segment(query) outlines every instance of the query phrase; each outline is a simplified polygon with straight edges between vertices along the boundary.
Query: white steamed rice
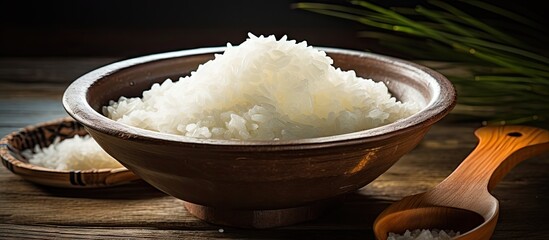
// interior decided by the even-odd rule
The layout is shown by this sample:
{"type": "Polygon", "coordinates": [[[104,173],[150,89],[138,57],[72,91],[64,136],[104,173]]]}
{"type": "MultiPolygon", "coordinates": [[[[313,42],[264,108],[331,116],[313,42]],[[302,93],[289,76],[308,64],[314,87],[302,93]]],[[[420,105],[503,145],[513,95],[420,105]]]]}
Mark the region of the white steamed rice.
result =
{"type": "Polygon", "coordinates": [[[31,164],[57,170],[84,170],[91,169],[114,168],[119,168],[124,166],[109,155],[97,144],[95,140],[88,135],[82,136],[75,135],[77,136],[60,141],[60,138],[56,138],[52,144],[45,148],[41,148],[38,144],[32,149],[26,149],[22,151],[22,155],[26,157],[31,164]]]}
{"type": "Polygon", "coordinates": [[[449,240],[454,238],[460,235],[460,232],[455,232],[452,230],[445,230],[447,231],[435,229],[430,230],[426,229],[416,229],[411,231],[407,230],[403,234],[389,233],[387,240],[449,240]]]}
{"type": "Polygon", "coordinates": [[[167,79],[161,84],[154,84],[150,90],[144,91],[142,98],[131,98],[121,97],[103,108],[103,113],[110,118],[119,122],[144,129],[199,138],[258,140],[296,139],[335,135],[364,130],[391,123],[411,115],[419,110],[418,104],[411,102],[400,102],[390,95],[387,88],[383,83],[357,77],[354,71],[344,71],[332,66],[333,60],[324,52],[307,45],[305,41],[298,43],[294,40],[287,40],[286,35],[278,40],[274,36],[260,37],[249,34],[249,38],[238,46],[233,46],[229,43],[224,53],[215,55],[215,59],[203,64],[189,76],[181,77],[177,82],[167,79]]]}

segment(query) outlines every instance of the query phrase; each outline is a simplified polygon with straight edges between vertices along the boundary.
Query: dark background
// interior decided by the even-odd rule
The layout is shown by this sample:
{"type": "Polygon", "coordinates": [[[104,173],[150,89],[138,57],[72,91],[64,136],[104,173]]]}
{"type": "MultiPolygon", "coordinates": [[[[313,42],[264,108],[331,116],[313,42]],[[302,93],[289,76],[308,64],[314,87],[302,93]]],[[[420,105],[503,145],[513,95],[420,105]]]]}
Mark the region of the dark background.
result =
{"type": "MultiPolygon", "coordinates": [[[[367,27],[358,23],[290,8],[291,3],[300,1],[279,0],[201,1],[147,1],[143,0],[95,1],[24,1],[1,1],[0,6],[0,57],[39,57],[43,56],[56,57],[88,56],[101,57],[130,57],[153,53],[199,47],[224,45],[228,42],[238,44],[246,39],[247,32],[267,35],[274,34],[279,37],[285,34],[292,39],[307,40],[310,45],[337,47],[353,49],[376,49],[375,42],[357,37],[356,32],[367,27]]],[[[502,6],[508,6],[515,11],[524,13],[547,23],[545,8],[540,5],[543,1],[490,1],[502,6]]],[[[373,1],[378,4],[387,5],[396,4],[413,6],[424,1],[396,1],[373,1]]],[[[341,3],[346,1],[321,1],[341,3]]]]}

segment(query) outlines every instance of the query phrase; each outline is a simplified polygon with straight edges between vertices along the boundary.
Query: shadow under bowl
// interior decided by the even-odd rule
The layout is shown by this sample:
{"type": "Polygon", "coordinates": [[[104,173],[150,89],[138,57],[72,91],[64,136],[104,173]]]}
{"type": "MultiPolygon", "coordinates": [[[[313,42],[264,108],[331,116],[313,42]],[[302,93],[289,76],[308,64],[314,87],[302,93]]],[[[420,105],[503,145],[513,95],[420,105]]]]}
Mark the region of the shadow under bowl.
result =
{"type": "Polygon", "coordinates": [[[359,76],[385,82],[394,97],[402,101],[416,101],[422,106],[421,110],[409,117],[387,125],[354,133],[307,139],[272,141],[250,141],[199,139],[150,131],[115,122],[101,114],[102,107],[121,96],[130,97],[140,97],[143,91],[168,78],[177,79],[197,69],[198,65],[214,58],[214,53],[223,53],[224,47],[195,49],[151,55],[118,62],[102,67],[79,78],[66,89],[63,98],[63,104],[68,113],[83,125],[104,150],[141,178],[153,186],[177,198],[184,200],[187,208],[194,215],[213,223],[243,227],[263,228],[286,225],[314,218],[319,215],[324,202],[365,186],[387,170],[401,157],[415,147],[422,139],[432,125],[448,114],[455,104],[455,91],[451,83],[442,75],[428,68],[396,58],[362,52],[340,49],[322,48],[334,61],[334,65],[344,70],[354,70],[359,76]]]}

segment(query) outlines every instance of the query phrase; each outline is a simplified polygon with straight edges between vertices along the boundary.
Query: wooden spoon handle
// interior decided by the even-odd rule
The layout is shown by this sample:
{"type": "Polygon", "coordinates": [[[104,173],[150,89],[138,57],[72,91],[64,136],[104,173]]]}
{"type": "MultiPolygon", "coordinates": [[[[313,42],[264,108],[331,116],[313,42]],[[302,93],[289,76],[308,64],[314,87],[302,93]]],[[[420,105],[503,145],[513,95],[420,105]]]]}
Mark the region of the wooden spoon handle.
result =
{"type": "Polygon", "coordinates": [[[549,131],[537,128],[524,126],[490,126],[480,128],[474,132],[479,140],[479,143],[472,153],[463,161],[453,173],[438,186],[448,190],[449,188],[461,192],[470,190],[474,191],[485,190],[491,191],[504,176],[515,166],[522,161],[547,151],[549,151],[549,131]]]}

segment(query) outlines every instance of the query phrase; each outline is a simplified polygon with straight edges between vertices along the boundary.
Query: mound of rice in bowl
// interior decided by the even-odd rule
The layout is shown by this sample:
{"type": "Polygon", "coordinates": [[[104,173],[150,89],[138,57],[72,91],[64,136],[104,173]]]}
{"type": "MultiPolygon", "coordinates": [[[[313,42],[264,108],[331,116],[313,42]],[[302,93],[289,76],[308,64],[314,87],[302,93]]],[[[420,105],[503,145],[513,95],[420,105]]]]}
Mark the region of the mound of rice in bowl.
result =
{"type": "Polygon", "coordinates": [[[324,52],[307,45],[305,41],[299,43],[284,36],[278,40],[273,35],[266,37],[249,34],[249,38],[238,46],[233,46],[229,43],[223,54],[217,54],[214,59],[199,66],[197,70],[175,82],[170,79],[165,80],[162,84],[154,84],[151,89],[143,92],[142,98],[131,98],[121,97],[103,108],[103,112],[107,117],[125,124],[150,130],[199,138],[254,140],[298,139],[336,135],[369,129],[391,123],[411,115],[419,110],[419,106],[412,102],[400,102],[391,96],[384,83],[358,77],[354,71],[343,71],[332,66],[333,60],[324,52]]]}

